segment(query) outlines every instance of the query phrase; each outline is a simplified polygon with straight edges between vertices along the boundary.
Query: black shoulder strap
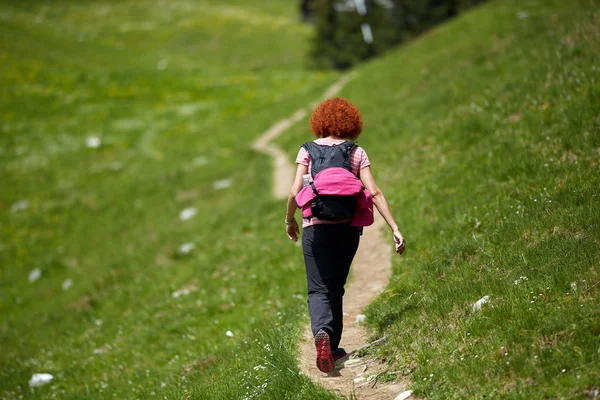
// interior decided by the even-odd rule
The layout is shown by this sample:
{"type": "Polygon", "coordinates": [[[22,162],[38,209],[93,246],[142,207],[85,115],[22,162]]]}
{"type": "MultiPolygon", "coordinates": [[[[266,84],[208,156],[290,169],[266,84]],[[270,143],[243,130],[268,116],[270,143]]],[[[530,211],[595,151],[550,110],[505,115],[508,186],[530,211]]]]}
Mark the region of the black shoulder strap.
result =
{"type": "Polygon", "coordinates": [[[336,146],[341,152],[343,156],[343,160],[341,166],[350,172],[352,172],[352,168],[350,154],[351,156],[352,151],[356,148],[356,144],[354,142],[348,141],[336,146]]]}
{"type": "Polygon", "coordinates": [[[356,144],[350,140],[339,145],[339,147],[343,149],[345,153],[345,156],[349,157],[352,151],[356,146],[356,144]]]}
{"type": "Polygon", "coordinates": [[[322,170],[333,167],[340,167],[352,172],[350,156],[351,152],[357,145],[353,142],[348,141],[340,144],[331,146],[327,145],[320,145],[314,142],[307,142],[302,146],[309,154],[312,163],[311,174],[313,178],[322,170]]]}
{"type": "Polygon", "coordinates": [[[302,145],[303,148],[308,152],[312,159],[312,152],[313,152],[317,151],[320,146],[316,144],[317,143],[310,141],[312,142],[307,142],[302,145]]]}
{"type": "Polygon", "coordinates": [[[312,162],[312,167],[310,172],[313,180],[316,174],[315,171],[315,160],[319,160],[319,159],[323,158],[323,153],[321,149],[321,146],[312,141],[303,144],[302,146],[308,153],[312,162]]]}

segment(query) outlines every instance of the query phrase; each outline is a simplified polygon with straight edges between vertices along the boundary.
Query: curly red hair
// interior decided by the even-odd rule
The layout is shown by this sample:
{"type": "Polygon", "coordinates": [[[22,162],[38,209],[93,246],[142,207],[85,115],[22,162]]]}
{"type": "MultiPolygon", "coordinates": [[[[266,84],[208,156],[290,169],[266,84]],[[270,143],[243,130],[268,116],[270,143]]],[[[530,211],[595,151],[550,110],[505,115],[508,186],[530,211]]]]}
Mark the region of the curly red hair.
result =
{"type": "Polygon", "coordinates": [[[338,136],[342,138],[355,139],[361,134],[363,125],[362,118],[357,108],[347,100],[342,98],[333,98],[325,101],[318,105],[311,116],[309,124],[312,132],[319,138],[327,137],[331,135],[338,136]]]}

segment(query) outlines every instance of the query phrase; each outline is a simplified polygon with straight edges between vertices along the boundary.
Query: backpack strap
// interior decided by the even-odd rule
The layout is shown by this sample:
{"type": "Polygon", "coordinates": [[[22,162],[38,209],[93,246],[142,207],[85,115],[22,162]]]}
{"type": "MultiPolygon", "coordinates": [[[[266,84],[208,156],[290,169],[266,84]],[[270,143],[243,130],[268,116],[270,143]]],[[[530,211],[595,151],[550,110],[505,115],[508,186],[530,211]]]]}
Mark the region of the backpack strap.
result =
{"type": "Polygon", "coordinates": [[[313,179],[322,170],[333,167],[340,167],[352,172],[350,156],[351,152],[356,146],[355,142],[347,141],[340,144],[331,146],[327,145],[320,145],[314,142],[307,142],[302,146],[308,153],[311,159],[311,174],[313,179]]]}
{"type": "Polygon", "coordinates": [[[311,187],[313,191],[313,192],[315,195],[319,195],[318,191],[315,186],[314,183],[314,182],[311,183],[311,187]]]}

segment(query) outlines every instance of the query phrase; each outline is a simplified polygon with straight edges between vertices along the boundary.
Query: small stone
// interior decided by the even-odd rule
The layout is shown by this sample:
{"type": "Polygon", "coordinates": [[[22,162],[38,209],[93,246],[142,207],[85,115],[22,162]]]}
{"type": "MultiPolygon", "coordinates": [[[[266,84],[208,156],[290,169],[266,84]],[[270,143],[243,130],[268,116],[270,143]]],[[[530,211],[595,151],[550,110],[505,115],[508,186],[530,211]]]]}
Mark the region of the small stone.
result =
{"type": "Polygon", "coordinates": [[[168,64],[168,60],[164,59],[162,59],[157,62],[156,67],[159,70],[163,70],[167,68],[168,64]]]}
{"type": "Polygon", "coordinates": [[[73,280],[71,279],[68,279],[64,280],[61,286],[64,291],[65,291],[69,290],[72,286],[73,284],[73,280]]]}
{"type": "Polygon", "coordinates": [[[473,305],[472,310],[474,312],[480,311],[483,305],[489,301],[489,296],[485,295],[487,296],[484,296],[480,299],[473,305]]]}
{"type": "Polygon", "coordinates": [[[29,282],[32,283],[40,279],[42,274],[41,270],[38,268],[34,268],[36,269],[31,270],[28,277],[29,282]]]}
{"type": "Polygon", "coordinates": [[[194,157],[193,164],[197,166],[202,166],[208,164],[208,158],[204,156],[200,156],[195,158],[194,157]]]}
{"type": "Polygon", "coordinates": [[[396,400],[405,400],[411,397],[413,392],[412,390],[408,390],[401,393],[393,399],[396,400]]]}
{"type": "Polygon", "coordinates": [[[181,254],[189,254],[195,247],[196,246],[192,243],[190,241],[179,246],[178,252],[181,254]]]}
{"type": "Polygon", "coordinates": [[[96,148],[100,147],[101,143],[101,139],[99,137],[95,136],[91,136],[86,139],[86,144],[88,148],[96,148]]]}
{"type": "Polygon", "coordinates": [[[213,183],[213,187],[215,190],[219,190],[224,189],[230,187],[232,183],[231,179],[224,179],[222,180],[218,180],[214,182],[213,183]]]}
{"type": "Polygon", "coordinates": [[[37,373],[32,375],[32,377],[29,381],[29,385],[31,388],[44,386],[54,379],[53,375],[46,373],[37,373]]]}
{"type": "Polygon", "coordinates": [[[29,202],[26,200],[21,200],[23,201],[18,201],[12,204],[11,207],[11,211],[14,213],[27,209],[29,206],[29,202]]]}
{"type": "Polygon", "coordinates": [[[193,292],[195,292],[199,290],[197,286],[193,284],[190,284],[172,293],[172,297],[174,298],[178,298],[182,296],[186,296],[193,292]]]}
{"type": "Polygon", "coordinates": [[[185,209],[180,212],[180,219],[186,221],[184,220],[188,220],[196,216],[197,212],[196,208],[190,207],[185,209]]]}

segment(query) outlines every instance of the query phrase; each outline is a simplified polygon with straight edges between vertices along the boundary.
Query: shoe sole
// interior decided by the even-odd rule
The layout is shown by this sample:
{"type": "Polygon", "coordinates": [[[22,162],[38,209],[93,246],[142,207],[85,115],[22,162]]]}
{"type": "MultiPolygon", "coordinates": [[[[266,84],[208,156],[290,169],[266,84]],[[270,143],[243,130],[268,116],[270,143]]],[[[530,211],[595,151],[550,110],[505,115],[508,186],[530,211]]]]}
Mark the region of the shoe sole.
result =
{"type": "Polygon", "coordinates": [[[326,373],[331,372],[335,369],[335,361],[332,356],[329,336],[326,332],[320,331],[315,337],[315,346],[317,354],[316,365],[319,370],[326,373]]]}

